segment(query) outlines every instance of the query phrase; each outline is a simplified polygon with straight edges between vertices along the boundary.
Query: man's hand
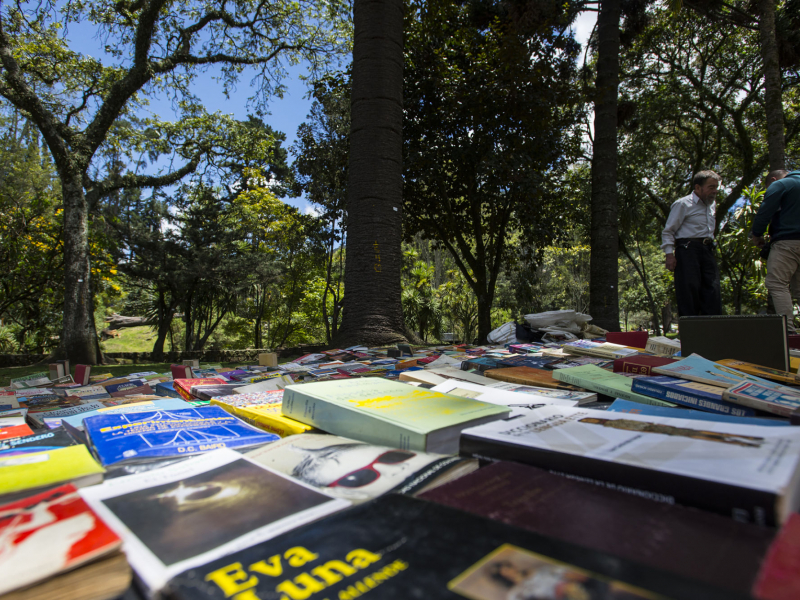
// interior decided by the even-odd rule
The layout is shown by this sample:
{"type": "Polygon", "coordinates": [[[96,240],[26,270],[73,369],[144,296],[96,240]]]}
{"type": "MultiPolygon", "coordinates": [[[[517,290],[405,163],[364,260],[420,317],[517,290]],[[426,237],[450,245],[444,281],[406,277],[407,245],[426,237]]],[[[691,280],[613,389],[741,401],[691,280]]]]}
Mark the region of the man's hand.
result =
{"type": "Polygon", "coordinates": [[[674,272],[676,267],[677,261],[673,253],[670,253],[665,255],[665,266],[670,272],[674,272]]]}
{"type": "Polygon", "coordinates": [[[765,241],[763,236],[755,236],[752,234],[750,234],[749,238],[752,244],[759,248],[763,248],[765,244],[765,241]]]}

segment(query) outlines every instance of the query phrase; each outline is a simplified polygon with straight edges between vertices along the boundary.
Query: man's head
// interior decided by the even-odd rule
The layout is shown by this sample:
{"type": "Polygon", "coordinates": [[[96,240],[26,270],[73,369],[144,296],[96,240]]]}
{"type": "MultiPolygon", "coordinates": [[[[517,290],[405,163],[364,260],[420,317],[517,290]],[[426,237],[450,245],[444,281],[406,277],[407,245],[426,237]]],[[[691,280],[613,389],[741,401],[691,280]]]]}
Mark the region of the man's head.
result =
{"type": "Polygon", "coordinates": [[[693,178],[693,191],[705,204],[709,205],[715,200],[721,177],[713,171],[707,170],[696,173],[693,178]]]}
{"type": "Polygon", "coordinates": [[[781,169],[775,170],[769,173],[766,178],[765,185],[765,189],[768,189],[770,185],[774,182],[784,178],[790,172],[786,170],[781,169]]]}

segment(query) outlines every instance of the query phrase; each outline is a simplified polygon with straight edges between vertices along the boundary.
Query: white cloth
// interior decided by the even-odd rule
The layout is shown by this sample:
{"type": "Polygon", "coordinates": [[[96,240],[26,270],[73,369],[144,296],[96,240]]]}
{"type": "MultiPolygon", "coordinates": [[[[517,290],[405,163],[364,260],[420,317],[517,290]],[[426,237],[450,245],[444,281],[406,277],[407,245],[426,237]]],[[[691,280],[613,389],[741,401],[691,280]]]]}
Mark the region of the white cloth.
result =
{"type": "Polygon", "coordinates": [[[693,238],[710,238],[714,236],[715,224],[715,213],[716,205],[714,201],[708,207],[693,191],[691,194],[678,200],[672,204],[665,228],[662,232],[662,248],[665,254],[673,253],[676,239],[693,238]]]}

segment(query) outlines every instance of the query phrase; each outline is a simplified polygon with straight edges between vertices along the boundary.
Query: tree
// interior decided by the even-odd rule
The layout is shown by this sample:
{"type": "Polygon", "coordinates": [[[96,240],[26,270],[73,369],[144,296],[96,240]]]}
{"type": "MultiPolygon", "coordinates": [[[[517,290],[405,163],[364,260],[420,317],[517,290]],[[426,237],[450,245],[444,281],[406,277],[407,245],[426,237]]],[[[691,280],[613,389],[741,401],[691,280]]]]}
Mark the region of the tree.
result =
{"type": "Polygon", "coordinates": [[[60,352],[76,362],[94,363],[97,359],[90,272],[88,214],[103,196],[123,188],[173,185],[205,161],[214,166],[218,153],[226,149],[226,132],[231,120],[220,115],[207,115],[189,87],[200,71],[218,65],[224,91],[230,91],[248,66],[254,66],[259,106],[273,93],[279,93],[284,61],[296,62],[304,58],[316,69],[348,43],[342,3],[313,0],[268,4],[247,0],[236,0],[222,4],[205,4],[188,0],[146,0],[139,2],[102,0],[92,3],[4,4],[0,12],[0,95],[27,114],[40,131],[53,158],[60,181],[64,208],[64,318],[60,352]],[[142,175],[135,166],[127,172],[99,178],[98,173],[108,172],[97,165],[102,150],[114,145],[135,164],[139,153],[171,156],[164,170],[142,175]],[[91,23],[106,47],[104,60],[79,54],[70,49],[67,36],[71,23],[91,23]],[[137,110],[161,92],[174,99],[179,118],[170,124],[136,116],[137,110]]]}
{"type": "Polygon", "coordinates": [[[403,191],[402,167],[403,115],[403,2],[399,0],[355,0],[353,4],[354,33],[352,76],[350,149],[347,192],[347,244],[345,274],[345,292],[342,323],[333,343],[340,346],[356,344],[377,345],[405,341],[401,299],[401,230],[403,191]]]}
{"type": "Polygon", "coordinates": [[[483,13],[470,5],[431,0],[413,4],[408,15],[408,41],[406,55],[405,100],[404,197],[406,235],[409,239],[418,233],[447,249],[478,300],[478,337],[483,341],[491,329],[491,311],[501,267],[512,264],[521,247],[543,244],[556,233],[563,200],[553,187],[570,151],[566,133],[577,118],[577,97],[571,81],[578,45],[563,31],[570,19],[557,11],[534,19],[505,13],[502,5],[491,5],[492,10],[483,13]]]}

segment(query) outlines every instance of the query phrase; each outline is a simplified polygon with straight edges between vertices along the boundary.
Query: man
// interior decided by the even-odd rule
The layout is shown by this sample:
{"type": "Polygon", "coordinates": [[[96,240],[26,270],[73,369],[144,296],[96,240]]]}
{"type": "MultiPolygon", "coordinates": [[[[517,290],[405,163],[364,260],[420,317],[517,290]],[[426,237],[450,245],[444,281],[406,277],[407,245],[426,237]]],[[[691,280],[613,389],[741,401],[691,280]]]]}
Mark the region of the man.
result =
{"type": "Polygon", "coordinates": [[[774,304],[776,313],[787,315],[787,327],[790,333],[796,333],[792,297],[800,297],[800,171],[788,172],[784,170],[776,170],[769,174],[766,181],[767,191],[754,219],[750,236],[753,243],[760,248],[764,246],[764,233],[769,223],[771,245],[767,262],[767,274],[765,284],[774,304]]]}
{"type": "Polygon", "coordinates": [[[674,278],[679,316],[722,315],[719,272],[714,254],[715,200],[721,178],[714,171],[702,171],[693,176],[693,193],[674,202],[662,234],[662,248],[665,253],[665,267],[676,274],[674,278]]]}

